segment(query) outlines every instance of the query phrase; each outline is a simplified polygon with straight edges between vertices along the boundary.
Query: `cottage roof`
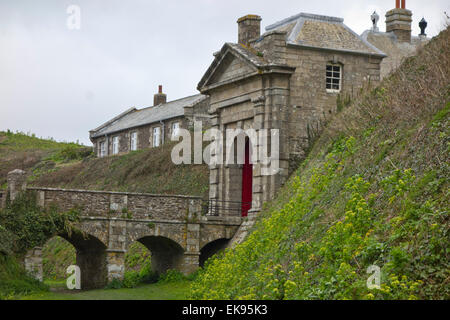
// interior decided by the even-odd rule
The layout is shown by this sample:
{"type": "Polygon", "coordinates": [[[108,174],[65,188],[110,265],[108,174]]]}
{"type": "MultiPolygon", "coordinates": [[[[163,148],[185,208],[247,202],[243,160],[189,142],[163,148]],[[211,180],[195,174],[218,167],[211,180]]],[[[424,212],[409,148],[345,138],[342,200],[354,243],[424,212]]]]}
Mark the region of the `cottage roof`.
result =
{"type": "Polygon", "coordinates": [[[133,108],[129,109],[123,113],[90,132],[91,138],[94,138],[110,134],[124,130],[141,126],[161,121],[183,116],[185,107],[190,107],[206,99],[207,97],[201,94],[195,95],[176,100],[163,104],[138,110],[139,109],[133,108]]]}
{"type": "Polygon", "coordinates": [[[266,31],[270,32],[275,30],[288,32],[286,40],[288,44],[305,47],[357,53],[371,55],[386,56],[383,52],[361,37],[343,23],[344,19],[340,18],[303,13],[293,16],[266,27],[266,31]]]}

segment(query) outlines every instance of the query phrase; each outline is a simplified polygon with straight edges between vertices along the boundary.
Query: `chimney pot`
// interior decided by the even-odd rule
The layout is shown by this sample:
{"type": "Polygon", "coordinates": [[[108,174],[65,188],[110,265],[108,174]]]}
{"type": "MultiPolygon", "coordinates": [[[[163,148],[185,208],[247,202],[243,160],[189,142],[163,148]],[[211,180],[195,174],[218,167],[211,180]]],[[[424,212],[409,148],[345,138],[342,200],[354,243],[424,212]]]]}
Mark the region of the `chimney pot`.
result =
{"type": "Polygon", "coordinates": [[[238,24],[238,43],[242,44],[247,46],[251,40],[259,38],[261,33],[261,22],[262,18],[257,15],[250,15],[250,14],[243,17],[239,18],[237,22],[238,24]]]}
{"type": "Polygon", "coordinates": [[[161,94],[162,92],[162,85],[159,85],[158,89],[158,93],[161,94]]]}

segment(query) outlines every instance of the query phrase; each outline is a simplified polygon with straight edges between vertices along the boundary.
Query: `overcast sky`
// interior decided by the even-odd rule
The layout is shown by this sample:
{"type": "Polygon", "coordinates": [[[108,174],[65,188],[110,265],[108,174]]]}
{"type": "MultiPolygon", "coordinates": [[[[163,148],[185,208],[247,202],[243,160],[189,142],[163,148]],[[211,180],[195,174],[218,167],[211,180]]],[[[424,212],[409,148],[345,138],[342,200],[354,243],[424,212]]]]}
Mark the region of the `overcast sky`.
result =
{"type": "MultiPolygon", "coordinates": [[[[0,131],[8,129],[34,133],[43,137],[52,137],[59,141],[78,141],[91,146],[87,132],[132,106],[140,108],[153,105],[153,95],[161,83],[170,101],[197,93],[196,86],[213,59],[213,52],[218,51],[224,42],[237,42],[237,18],[250,13],[262,16],[262,27],[301,12],[343,17],[347,25],[359,34],[371,26],[369,15],[375,10],[380,14],[380,30],[385,31],[384,13],[395,6],[395,0],[319,0],[313,1],[291,0],[188,0],[11,0],[0,0],[0,131]],[[81,30],[70,30],[67,26],[67,8],[71,5],[77,5],[81,10],[81,30]]],[[[407,0],[407,7],[413,11],[413,35],[419,34],[418,22],[424,16],[428,23],[427,35],[434,36],[444,27],[444,11],[450,12],[450,0],[407,0]]]]}

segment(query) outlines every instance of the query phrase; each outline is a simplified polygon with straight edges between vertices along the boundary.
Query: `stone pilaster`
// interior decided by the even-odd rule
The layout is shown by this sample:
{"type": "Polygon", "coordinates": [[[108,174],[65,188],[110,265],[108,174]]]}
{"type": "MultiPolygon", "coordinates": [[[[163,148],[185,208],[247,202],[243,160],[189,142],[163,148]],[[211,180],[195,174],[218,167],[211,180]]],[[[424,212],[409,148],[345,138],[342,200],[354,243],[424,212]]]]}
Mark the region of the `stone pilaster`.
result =
{"type": "Polygon", "coordinates": [[[125,270],[125,250],[119,250],[109,249],[106,253],[106,259],[107,275],[108,283],[115,279],[122,280],[124,276],[125,270]]]}
{"type": "MultiPolygon", "coordinates": [[[[261,148],[261,142],[258,138],[258,142],[254,149],[258,156],[258,162],[253,164],[253,184],[252,207],[250,212],[259,212],[262,207],[264,187],[263,185],[264,181],[263,177],[261,173],[261,165],[259,157],[260,152],[261,148]]],[[[253,129],[257,130],[257,132],[262,129],[266,128],[265,120],[266,116],[265,108],[266,100],[265,96],[261,96],[257,98],[252,100],[254,108],[254,116],[253,129]]]]}
{"type": "Polygon", "coordinates": [[[40,281],[43,281],[43,275],[42,254],[42,248],[40,247],[36,247],[27,252],[24,259],[24,263],[25,269],[31,276],[40,281]]]}
{"type": "Polygon", "coordinates": [[[125,256],[127,245],[126,246],[127,230],[127,222],[123,220],[111,219],[109,222],[109,227],[108,248],[106,251],[106,263],[107,267],[108,281],[112,281],[114,279],[123,279],[125,271],[125,256]]]}
{"type": "Polygon", "coordinates": [[[198,269],[199,264],[200,246],[200,224],[194,224],[190,223],[185,227],[187,228],[186,235],[186,249],[183,255],[179,266],[179,270],[186,275],[191,273],[198,269]]]}

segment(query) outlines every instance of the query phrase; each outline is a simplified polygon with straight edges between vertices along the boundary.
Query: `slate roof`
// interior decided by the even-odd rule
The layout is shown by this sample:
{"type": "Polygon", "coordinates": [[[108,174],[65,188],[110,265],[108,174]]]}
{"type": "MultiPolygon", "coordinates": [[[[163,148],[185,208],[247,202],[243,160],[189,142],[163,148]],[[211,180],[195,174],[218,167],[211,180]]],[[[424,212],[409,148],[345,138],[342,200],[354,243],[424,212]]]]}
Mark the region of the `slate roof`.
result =
{"type": "Polygon", "coordinates": [[[313,48],[350,52],[371,55],[386,56],[384,53],[357,34],[343,23],[345,19],[334,17],[325,16],[303,13],[301,13],[266,27],[266,31],[270,32],[276,30],[287,32],[287,44],[313,48]]]}
{"type": "Polygon", "coordinates": [[[124,130],[141,126],[157,122],[182,116],[184,115],[184,107],[192,106],[202,101],[207,98],[206,95],[198,94],[156,106],[137,110],[139,109],[133,108],[129,109],[123,113],[90,132],[91,138],[94,138],[110,134],[124,130]]]}

